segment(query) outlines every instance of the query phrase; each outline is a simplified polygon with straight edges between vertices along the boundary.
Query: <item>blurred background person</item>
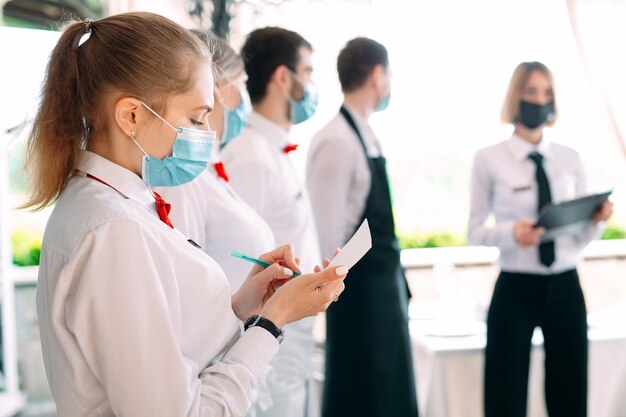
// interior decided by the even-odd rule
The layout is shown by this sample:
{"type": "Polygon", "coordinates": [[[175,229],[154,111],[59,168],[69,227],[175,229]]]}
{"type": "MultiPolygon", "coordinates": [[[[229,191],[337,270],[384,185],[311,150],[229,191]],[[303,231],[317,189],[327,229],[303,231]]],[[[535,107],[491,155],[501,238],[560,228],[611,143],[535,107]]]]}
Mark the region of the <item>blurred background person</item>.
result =
{"type": "MultiPolygon", "coordinates": [[[[225,273],[231,287],[231,292],[236,292],[251,269],[251,264],[229,255],[232,249],[255,257],[274,248],[275,244],[273,233],[265,221],[238,196],[229,184],[228,174],[220,158],[220,147],[234,139],[245,126],[251,108],[245,85],[246,76],[242,59],[226,41],[207,32],[192,30],[210,49],[215,66],[214,101],[213,109],[207,119],[211,128],[216,132],[219,145],[213,148],[209,165],[195,180],[178,187],[159,187],[155,188],[172,206],[170,217],[175,226],[195,242],[218,263],[225,273]]],[[[272,401],[263,377],[254,393],[254,404],[247,416],[255,416],[257,408],[269,408],[272,401]]],[[[281,355],[280,349],[277,355],[281,355]]]]}
{"type": "Polygon", "coordinates": [[[515,132],[509,139],[478,151],[474,157],[471,187],[471,203],[468,233],[470,243],[474,245],[496,246],[500,251],[499,263],[501,271],[494,288],[487,320],[487,336],[484,404],[486,417],[526,416],[526,407],[531,340],[535,326],[541,327],[544,336],[545,362],[545,391],[548,414],[552,417],[584,417],[587,412],[587,369],[588,351],[586,307],[576,267],[581,258],[581,251],[593,239],[599,237],[604,223],[612,214],[612,203],[606,201],[596,212],[585,230],[575,234],[558,237],[553,241],[541,241],[543,229],[534,227],[540,209],[551,202],[569,200],[587,193],[581,157],[574,149],[550,141],[544,134],[544,128],[555,124],[558,112],[552,72],[540,62],[523,62],[517,66],[511,78],[502,109],[502,122],[512,124],[515,132]],[[492,214],[496,225],[488,225],[487,220],[492,214]]]}
{"type": "Polygon", "coordinates": [[[326,315],[327,326],[325,376],[322,413],[324,417],[375,416],[418,416],[408,320],[408,287],[400,261],[400,251],[396,237],[386,165],[380,142],[367,120],[373,113],[387,109],[391,92],[391,71],[386,47],[369,38],[355,38],[347,43],[337,57],[337,69],[344,99],[339,113],[315,135],[308,153],[307,170],[307,186],[310,193],[318,228],[323,256],[330,256],[336,247],[342,247],[367,217],[371,230],[373,247],[350,271],[350,293],[329,308],[326,315]]]}
{"type": "MultiPolygon", "coordinates": [[[[292,31],[276,27],[266,27],[251,32],[246,39],[241,52],[248,78],[246,84],[253,108],[246,127],[238,138],[225,146],[222,157],[234,189],[270,226],[277,242],[285,242],[293,245],[295,253],[301,258],[301,271],[310,271],[321,259],[317,234],[308,196],[288,153],[296,149],[288,136],[292,124],[303,122],[313,115],[317,106],[317,97],[311,81],[312,63],[312,47],[303,37],[292,31]]],[[[318,412],[319,399],[314,396],[311,359],[316,344],[312,332],[314,320],[308,318],[292,324],[285,329],[289,337],[281,347],[281,352],[271,363],[273,369],[267,380],[273,403],[271,408],[261,411],[260,415],[270,417],[314,417],[318,412]]]]}
{"type": "MultiPolygon", "coordinates": [[[[275,247],[274,236],[266,222],[238,196],[229,183],[228,173],[220,159],[220,150],[218,145],[212,149],[210,164],[195,180],[179,187],[157,187],[156,189],[172,206],[170,217],[175,226],[194,241],[220,265],[225,272],[233,291],[237,290],[250,270],[251,265],[230,255],[232,249],[254,257],[275,247]]],[[[224,40],[208,33],[193,31],[211,50],[215,65],[214,106],[208,117],[209,125],[216,133],[220,146],[233,139],[239,134],[246,123],[249,112],[247,105],[249,101],[245,87],[246,76],[241,58],[224,40]]]]}

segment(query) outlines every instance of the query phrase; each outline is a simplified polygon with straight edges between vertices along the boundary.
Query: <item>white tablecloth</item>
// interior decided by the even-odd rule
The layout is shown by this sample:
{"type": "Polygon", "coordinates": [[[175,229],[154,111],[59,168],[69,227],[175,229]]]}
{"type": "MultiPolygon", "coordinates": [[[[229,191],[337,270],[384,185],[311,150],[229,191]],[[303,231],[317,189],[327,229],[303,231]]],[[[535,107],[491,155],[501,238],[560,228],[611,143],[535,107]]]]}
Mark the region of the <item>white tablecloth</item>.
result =
{"type": "MultiPolygon", "coordinates": [[[[456,328],[447,336],[433,336],[437,327],[435,323],[422,320],[411,320],[410,325],[413,347],[420,417],[483,417],[483,388],[484,348],[486,340],[484,329],[474,323],[469,323],[469,335],[462,335],[461,327],[456,328]]],[[[626,316],[610,324],[589,328],[589,372],[588,417],[626,417],[626,316]]],[[[547,416],[543,391],[543,353],[541,333],[538,329],[533,338],[529,382],[527,416],[542,417],[547,416]]]]}

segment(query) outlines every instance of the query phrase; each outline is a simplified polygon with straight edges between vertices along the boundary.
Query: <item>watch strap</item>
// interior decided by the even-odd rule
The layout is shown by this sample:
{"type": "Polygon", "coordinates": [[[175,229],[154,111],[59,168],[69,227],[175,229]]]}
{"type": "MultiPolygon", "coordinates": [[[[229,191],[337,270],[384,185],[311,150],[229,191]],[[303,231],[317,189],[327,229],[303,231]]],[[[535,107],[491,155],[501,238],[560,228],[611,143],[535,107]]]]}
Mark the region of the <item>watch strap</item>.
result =
{"type": "Polygon", "coordinates": [[[262,327],[275,337],[280,344],[284,338],[284,331],[280,328],[275,325],[272,321],[263,317],[259,315],[254,315],[247,319],[244,325],[244,331],[251,327],[256,327],[254,326],[262,327]]]}

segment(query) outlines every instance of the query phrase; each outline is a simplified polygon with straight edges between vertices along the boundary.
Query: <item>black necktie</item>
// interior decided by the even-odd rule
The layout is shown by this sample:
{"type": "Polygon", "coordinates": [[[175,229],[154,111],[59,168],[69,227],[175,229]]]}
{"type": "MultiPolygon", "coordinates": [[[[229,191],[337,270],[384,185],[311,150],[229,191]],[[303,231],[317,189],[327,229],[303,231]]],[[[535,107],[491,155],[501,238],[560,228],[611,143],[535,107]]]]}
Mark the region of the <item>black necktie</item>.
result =
{"type": "MultiPolygon", "coordinates": [[[[538,212],[546,205],[552,202],[549,182],[542,163],[543,157],[539,152],[532,152],[527,156],[536,164],[536,179],[538,187],[538,212]]],[[[555,252],[554,241],[541,243],[539,246],[539,254],[542,264],[549,267],[555,261],[555,252]]]]}

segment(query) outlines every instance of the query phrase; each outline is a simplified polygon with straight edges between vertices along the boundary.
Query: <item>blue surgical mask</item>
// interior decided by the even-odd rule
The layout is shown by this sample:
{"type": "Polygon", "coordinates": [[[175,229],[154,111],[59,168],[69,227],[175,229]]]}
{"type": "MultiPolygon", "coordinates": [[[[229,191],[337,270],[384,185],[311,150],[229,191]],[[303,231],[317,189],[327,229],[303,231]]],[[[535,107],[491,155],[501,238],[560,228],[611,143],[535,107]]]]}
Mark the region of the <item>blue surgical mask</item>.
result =
{"type": "Polygon", "coordinates": [[[142,178],[149,187],[160,186],[177,186],[190,182],[200,175],[207,167],[216,138],[216,132],[212,130],[203,130],[181,127],[177,129],[148,106],[142,102],[145,107],[176,132],[176,137],[173,145],[172,154],[162,160],[147,154],[132,135],[131,138],[143,153],[142,168],[142,178]]]}
{"type": "Polygon", "coordinates": [[[387,94],[380,99],[375,108],[376,113],[377,112],[385,110],[388,106],[390,102],[390,99],[391,95],[387,94]]]}
{"type": "Polygon", "coordinates": [[[305,121],[312,117],[317,108],[318,102],[318,96],[316,91],[309,85],[301,81],[294,73],[290,71],[290,74],[294,80],[303,86],[303,98],[297,102],[289,96],[291,119],[293,124],[297,124],[305,121]]]}
{"type": "Polygon", "coordinates": [[[251,111],[251,105],[247,93],[239,91],[241,98],[240,104],[234,109],[225,108],[224,115],[224,128],[220,145],[220,147],[224,147],[228,143],[238,136],[246,126],[249,115],[251,111]]]}

